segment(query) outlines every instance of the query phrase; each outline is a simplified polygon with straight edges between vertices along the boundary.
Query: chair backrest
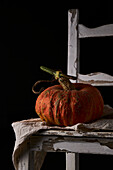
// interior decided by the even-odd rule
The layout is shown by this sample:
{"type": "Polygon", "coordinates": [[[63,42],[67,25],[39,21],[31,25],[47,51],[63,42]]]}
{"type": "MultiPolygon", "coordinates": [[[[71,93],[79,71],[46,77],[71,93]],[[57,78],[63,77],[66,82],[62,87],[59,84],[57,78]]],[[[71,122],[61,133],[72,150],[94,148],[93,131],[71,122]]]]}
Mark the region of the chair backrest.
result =
{"type": "Polygon", "coordinates": [[[80,38],[95,37],[112,36],[113,36],[113,24],[104,25],[96,28],[88,28],[81,24],[79,24],[79,10],[77,9],[70,9],[68,12],[68,57],[67,70],[67,74],[73,76],[77,77],[77,82],[79,82],[91,84],[95,86],[113,86],[113,76],[109,75],[105,73],[99,72],[92,73],[85,75],[80,74],[79,69],[79,64],[80,46],[80,38]]]}

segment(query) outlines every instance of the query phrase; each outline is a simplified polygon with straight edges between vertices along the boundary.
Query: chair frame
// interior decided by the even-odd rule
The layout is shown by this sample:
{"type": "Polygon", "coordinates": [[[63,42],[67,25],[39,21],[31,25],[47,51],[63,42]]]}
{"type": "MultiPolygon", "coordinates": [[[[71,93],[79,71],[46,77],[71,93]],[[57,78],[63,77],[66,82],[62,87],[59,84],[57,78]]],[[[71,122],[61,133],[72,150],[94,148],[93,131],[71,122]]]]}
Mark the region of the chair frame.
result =
{"type": "MultiPolygon", "coordinates": [[[[22,154],[21,153],[18,168],[18,170],[31,170],[35,169],[35,158],[34,153],[38,152],[37,165],[37,170],[41,169],[40,168],[43,163],[44,159],[47,152],[65,152],[66,154],[66,170],[79,170],[79,154],[81,153],[96,154],[113,155],[113,150],[110,146],[111,143],[113,147],[113,132],[99,132],[101,133],[94,132],[90,132],[82,134],[76,133],[72,131],[65,131],[51,130],[47,130],[49,131],[44,131],[30,137],[28,143],[26,143],[26,147],[22,154]],[[38,166],[39,161],[40,165],[38,166]]],[[[90,29],[80,24],[79,23],[79,10],[77,9],[70,9],[68,12],[68,55],[67,74],[72,76],[76,76],[77,78],[77,82],[91,83],[88,78],[88,75],[81,75],[79,72],[79,65],[80,45],[80,38],[93,37],[109,36],[113,36],[113,24],[111,24],[103,26],[96,28],[90,29]]],[[[91,79],[94,80],[92,84],[97,86],[101,85],[106,86],[113,86],[113,77],[108,75],[104,73],[100,74],[97,73],[96,78],[92,73],[92,75],[91,79]],[[96,81],[100,79],[100,75],[101,77],[101,81],[96,81]]]]}

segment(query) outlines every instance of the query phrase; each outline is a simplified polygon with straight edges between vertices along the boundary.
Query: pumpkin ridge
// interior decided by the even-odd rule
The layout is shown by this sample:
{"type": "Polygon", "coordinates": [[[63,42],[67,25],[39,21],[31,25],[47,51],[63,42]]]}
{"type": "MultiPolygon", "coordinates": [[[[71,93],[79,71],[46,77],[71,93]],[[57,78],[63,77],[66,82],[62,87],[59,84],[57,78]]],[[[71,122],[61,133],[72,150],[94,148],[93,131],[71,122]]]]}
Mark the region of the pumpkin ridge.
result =
{"type": "Polygon", "coordinates": [[[59,90],[57,90],[53,93],[52,94],[50,97],[50,103],[51,115],[49,112],[50,119],[52,116],[52,121],[53,119],[52,123],[55,124],[55,120],[53,112],[54,112],[54,99],[57,94],[58,92],[59,94],[59,90]]]}
{"type": "Polygon", "coordinates": [[[92,116],[93,120],[100,118],[103,113],[102,102],[104,106],[104,104],[101,94],[100,96],[100,91],[99,93],[98,89],[95,88],[95,91],[97,91],[99,97],[96,96],[95,95],[93,91],[93,95],[92,97],[93,99],[94,104],[93,102],[93,104],[95,107],[95,114],[94,112],[92,116]],[[95,100],[94,101],[94,97],[93,96],[95,96],[95,100]],[[97,112],[98,109],[98,114],[97,112]],[[96,103],[95,104],[95,102],[96,102],[96,103]],[[101,105],[101,106],[100,107],[100,105],[101,105]],[[101,108],[101,109],[100,110],[100,108],[101,108]]]}
{"type": "MultiPolygon", "coordinates": [[[[97,99],[94,99],[94,91],[90,94],[92,102],[91,104],[92,106],[90,110],[90,116],[92,119],[92,121],[95,120],[95,116],[98,117],[94,114],[99,114],[97,113],[96,112],[98,105],[94,103],[97,102],[98,104],[97,99]]],[[[88,123],[90,121],[90,117],[88,121],[87,119],[88,123]]]]}
{"type": "Polygon", "coordinates": [[[44,96],[41,100],[41,114],[44,119],[44,122],[45,120],[48,124],[48,119],[45,113],[44,114],[44,109],[43,105],[45,104],[44,100],[44,96]]]}
{"type": "Polygon", "coordinates": [[[73,115],[72,112],[73,114],[72,107],[73,109],[72,105],[73,106],[72,99],[71,95],[72,97],[72,92],[71,90],[68,94],[68,108],[67,111],[68,111],[67,115],[68,113],[67,118],[67,125],[69,125],[69,126],[73,124],[73,115]],[[68,122],[69,122],[69,123],[68,124],[68,122]]]}
{"type": "Polygon", "coordinates": [[[58,122],[58,125],[62,125],[63,121],[61,117],[61,113],[62,113],[61,109],[63,105],[63,103],[65,96],[62,91],[61,92],[58,97],[59,98],[56,102],[55,104],[56,106],[56,111],[55,112],[56,118],[55,119],[57,124],[58,122]]]}
{"type": "Polygon", "coordinates": [[[72,109],[72,114],[73,112],[72,116],[73,122],[72,124],[78,123],[78,119],[81,119],[78,117],[82,117],[81,116],[79,113],[80,106],[80,102],[79,98],[80,100],[79,91],[73,91],[72,94],[72,107],[71,105],[72,109]]]}
{"type": "MultiPolygon", "coordinates": [[[[38,97],[38,103],[40,100],[40,113],[37,114],[41,117],[39,118],[42,118],[42,120],[48,122],[46,123],[51,123],[48,121],[48,117],[46,113],[45,115],[46,106],[45,99],[46,98],[49,96],[50,96],[50,92],[48,88],[44,90],[38,97]]],[[[38,105],[38,107],[39,107],[39,106],[38,105]]]]}
{"type": "MultiPolygon", "coordinates": [[[[42,104],[43,106],[45,103],[46,107],[45,111],[41,114],[46,115],[47,121],[46,122],[50,124],[54,124],[54,119],[52,105],[51,107],[52,103],[50,102],[55,94],[55,93],[52,92],[54,91],[53,88],[50,87],[46,90],[48,91],[45,91],[44,101],[42,101],[42,104]],[[47,95],[47,93],[49,90],[49,95],[47,95]]],[[[58,91],[57,89],[56,92],[58,91]]]]}
{"type": "Polygon", "coordinates": [[[70,101],[68,100],[70,100],[69,95],[70,97],[69,93],[70,95],[70,91],[66,91],[66,92],[62,101],[63,105],[62,103],[62,107],[61,114],[62,112],[61,117],[61,118],[63,122],[63,125],[66,126],[68,125],[68,117],[70,113],[69,109],[69,105],[70,101]]]}
{"type": "Polygon", "coordinates": [[[59,114],[60,110],[59,112],[59,106],[61,98],[59,98],[55,103],[56,108],[55,111],[55,124],[56,122],[59,126],[61,124],[60,121],[60,112],[59,114]]]}
{"type": "Polygon", "coordinates": [[[41,112],[41,96],[42,95],[38,96],[37,101],[36,99],[35,110],[36,112],[41,119],[42,121],[46,121],[45,120],[41,112]]]}
{"type": "MultiPolygon", "coordinates": [[[[94,120],[100,118],[102,115],[103,114],[103,106],[104,106],[104,102],[102,97],[98,89],[95,88],[95,91],[97,91],[99,97],[95,96],[96,99],[94,100],[94,97],[93,100],[94,100],[94,103],[96,102],[95,107],[96,108],[95,114],[93,114],[94,115],[94,117],[92,116],[94,120]],[[98,113],[96,114],[97,111],[98,109],[98,113]],[[95,100],[97,100],[95,101],[95,100]],[[96,106],[97,106],[97,107],[96,106]]],[[[95,95],[95,94],[92,94],[95,95]]],[[[94,104],[93,105],[94,105],[94,104]]]]}
{"type": "Polygon", "coordinates": [[[86,91],[83,91],[83,96],[84,96],[87,107],[87,110],[84,111],[86,116],[83,117],[83,121],[85,122],[89,122],[92,117],[92,115],[94,111],[93,109],[94,109],[93,103],[93,99],[91,94],[89,95],[90,94],[86,91]],[[89,106],[90,106],[90,107],[89,108],[89,106]]]}
{"type": "Polygon", "coordinates": [[[70,106],[71,110],[70,115],[71,113],[70,119],[71,117],[70,124],[70,125],[74,125],[73,124],[76,118],[75,115],[75,108],[74,108],[76,104],[77,106],[78,101],[76,100],[75,102],[75,96],[76,92],[72,91],[74,92],[71,92],[70,97],[71,97],[70,102],[70,106]],[[74,114],[73,115],[73,113],[74,113],[74,114]]]}

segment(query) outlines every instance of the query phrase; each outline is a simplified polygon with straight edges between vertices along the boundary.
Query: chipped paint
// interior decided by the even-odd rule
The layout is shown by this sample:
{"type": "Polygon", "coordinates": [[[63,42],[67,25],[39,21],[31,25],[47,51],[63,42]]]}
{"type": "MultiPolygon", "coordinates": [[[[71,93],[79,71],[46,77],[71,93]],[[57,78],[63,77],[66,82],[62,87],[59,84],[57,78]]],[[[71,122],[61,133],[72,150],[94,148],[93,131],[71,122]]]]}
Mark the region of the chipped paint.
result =
{"type": "Polygon", "coordinates": [[[113,137],[112,139],[106,138],[98,138],[88,137],[90,138],[85,137],[77,138],[79,137],[59,136],[38,136],[38,140],[37,137],[35,137],[31,138],[31,146],[32,150],[42,151],[63,152],[67,152],[84,153],[102,154],[104,154],[113,155],[113,137]]]}
{"type": "Polygon", "coordinates": [[[77,141],[73,142],[63,142],[55,143],[53,146],[55,151],[60,151],[58,150],[63,151],[73,152],[80,153],[90,153],[99,154],[99,153],[103,154],[107,153],[105,154],[113,154],[113,150],[111,150],[108,146],[104,144],[105,145],[101,145],[101,144],[97,142],[92,142],[94,143],[90,142],[77,141]]]}
{"type": "Polygon", "coordinates": [[[89,28],[83,25],[84,24],[79,24],[79,38],[94,37],[100,37],[105,36],[103,37],[108,36],[113,36],[113,24],[109,24],[101,26],[94,28],[89,28]]]}
{"type": "MultiPolygon", "coordinates": [[[[98,72],[94,73],[91,73],[86,75],[80,74],[78,74],[78,82],[81,83],[90,84],[98,86],[103,85],[101,86],[107,85],[105,86],[109,86],[113,85],[113,76],[107,74],[105,73],[98,72]]],[[[71,80],[72,83],[75,83],[75,80],[71,80]]]]}
{"type": "Polygon", "coordinates": [[[76,9],[70,9],[69,11],[71,14],[71,23],[73,23],[76,13],[76,9]]]}
{"type": "Polygon", "coordinates": [[[79,19],[78,14],[79,16],[78,12],[79,13],[77,9],[71,9],[73,10],[69,10],[68,15],[68,63],[67,74],[73,76],[77,77],[78,69],[78,56],[79,58],[78,54],[79,56],[78,47],[79,43],[77,42],[79,41],[78,38],[78,31],[77,33],[78,27],[78,17],[79,19]]]}

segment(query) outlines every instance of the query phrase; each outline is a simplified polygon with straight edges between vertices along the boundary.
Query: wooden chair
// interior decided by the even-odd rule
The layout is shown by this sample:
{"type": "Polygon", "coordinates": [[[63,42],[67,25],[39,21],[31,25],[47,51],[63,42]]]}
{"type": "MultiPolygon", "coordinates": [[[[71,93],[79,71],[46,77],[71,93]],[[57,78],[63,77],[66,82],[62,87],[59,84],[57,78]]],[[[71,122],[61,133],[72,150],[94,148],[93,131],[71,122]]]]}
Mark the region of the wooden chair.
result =
{"type": "MultiPolygon", "coordinates": [[[[82,135],[78,133],[76,133],[72,131],[55,130],[51,130],[47,131],[47,130],[39,133],[30,137],[29,139],[29,143],[27,143],[26,148],[26,152],[24,152],[21,156],[20,154],[20,159],[19,163],[18,170],[33,170],[34,168],[34,151],[36,154],[36,152],[40,153],[40,157],[38,161],[36,162],[43,160],[43,156],[41,160],[41,156],[43,153],[50,152],[65,152],[66,154],[66,170],[79,170],[79,153],[100,154],[113,155],[113,149],[110,148],[106,146],[106,144],[111,143],[113,144],[113,133],[104,133],[90,132],[86,134],[82,135]]],[[[87,28],[84,26],[78,23],[79,15],[79,11],[76,9],[72,9],[68,11],[68,69],[67,74],[69,75],[76,76],[77,78],[77,82],[90,83],[90,84],[100,86],[98,85],[105,86],[113,86],[113,77],[109,75],[104,73],[100,73],[88,75],[81,75],[79,72],[79,57],[80,43],[79,45],[80,38],[91,37],[109,36],[113,36],[113,24],[107,25],[92,29],[87,28]]]]}

